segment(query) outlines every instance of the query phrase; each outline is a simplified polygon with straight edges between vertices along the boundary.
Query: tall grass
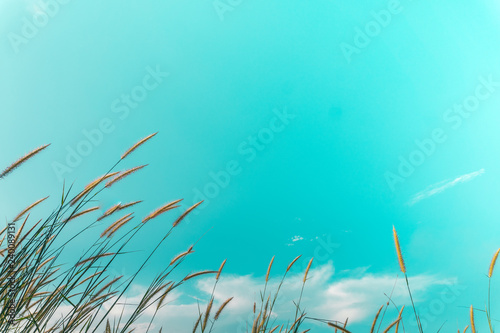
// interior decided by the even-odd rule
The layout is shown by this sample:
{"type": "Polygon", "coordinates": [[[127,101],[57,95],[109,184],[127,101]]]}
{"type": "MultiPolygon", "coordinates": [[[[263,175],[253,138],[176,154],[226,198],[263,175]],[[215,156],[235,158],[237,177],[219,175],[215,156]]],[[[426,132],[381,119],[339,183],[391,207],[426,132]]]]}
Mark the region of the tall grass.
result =
{"type": "MultiPolygon", "coordinates": [[[[123,171],[114,171],[122,160],[126,158],[158,133],[154,133],[142,139],[129,148],[107,172],[88,184],[80,191],[75,192],[73,186],[63,187],[58,206],[45,219],[37,220],[29,230],[25,230],[33,208],[44,203],[48,196],[40,199],[29,205],[13,218],[8,226],[0,230],[0,245],[7,244],[0,252],[3,259],[0,269],[0,332],[102,332],[111,333],[132,332],[148,309],[153,308],[153,314],[149,320],[147,331],[151,329],[158,313],[165,305],[167,296],[188,281],[203,276],[214,275],[215,279],[210,299],[204,309],[200,308],[191,332],[212,333],[224,311],[233,302],[233,297],[228,298],[215,308],[215,294],[226,260],[217,269],[190,273],[179,279],[173,278],[173,274],[193,251],[193,245],[167,262],[151,281],[130,314],[125,317],[121,307],[121,315],[117,318],[111,315],[123,305],[122,301],[139,274],[157,251],[172,235],[188,214],[198,207],[202,202],[198,202],[179,214],[161,240],[156,243],[131,276],[114,276],[108,272],[116,259],[129,253],[129,245],[147,223],[153,223],[164,214],[177,209],[182,199],[173,200],[153,210],[147,216],[137,219],[134,212],[126,212],[139,204],[141,200],[109,207],[88,225],[75,224],[74,220],[93,214],[102,207],[96,206],[88,207],[102,191],[147,166],[142,165],[123,171]],[[108,225],[73,263],[64,265],[59,260],[79,237],[83,237],[86,232],[103,223],[108,225]],[[62,239],[63,232],[71,225],[73,231],[70,239],[62,239]]],[[[264,287],[260,293],[259,302],[253,305],[253,320],[246,331],[253,333],[305,333],[311,329],[302,329],[306,320],[323,323],[336,332],[350,333],[347,318],[344,322],[308,317],[302,305],[303,292],[314,260],[310,259],[301,281],[301,286],[297,301],[293,302],[294,316],[287,323],[279,323],[275,312],[278,298],[284,283],[293,266],[301,256],[297,256],[288,266],[276,286],[270,290],[269,282],[274,262],[274,256],[267,267],[264,287]]],[[[399,266],[404,275],[409,296],[419,332],[424,333],[413,298],[397,232],[393,227],[393,234],[399,266]]],[[[0,173],[0,181],[49,146],[44,145],[23,156],[0,173]]],[[[490,330],[493,333],[490,302],[491,280],[500,249],[492,257],[488,273],[488,297],[485,311],[490,330]]],[[[402,322],[403,305],[396,319],[387,325],[383,333],[393,330],[397,333],[402,322]]],[[[384,315],[379,319],[383,306],[377,310],[369,332],[374,333],[378,322],[378,333],[384,320],[384,315]]],[[[472,333],[476,332],[473,305],[470,309],[470,326],[472,333]]]]}
{"type": "MultiPolygon", "coordinates": [[[[419,316],[416,310],[406,272],[406,268],[404,262],[400,245],[398,236],[395,228],[393,226],[393,234],[396,250],[399,265],[401,270],[405,277],[407,287],[409,295],[414,312],[419,332],[423,332],[423,331],[419,316]]],[[[491,333],[495,332],[494,331],[492,323],[491,310],[490,298],[491,294],[491,278],[492,278],[496,262],[500,253],[500,249],[498,249],[493,256],[490,264],[487,276],[488,278],[488,285],[487,304],[485,310],[478,310],[485,313],[489,329],[491,333]]],[[[469,309],[469,315],[470,325],[468,325],[464,328],[463,333],[465,333],[470,326],[472,333],[476,333],[476,325],[474,311],[479,309],[476,309],[471,305],[469,309]]],[[[442,326],[438,331],[441,330],[442,326]]],[[[460,333],[460,330],[457,331],[460,333]]],[[[401,312],[400,315],[401,318],[401,312]]]]}
{"type": "MultiPolygon", "coordinates": [[[[200,311],[192,332],[212,332],[233,298],[229,298],[214,309],[214,296],[225,261],[216,272],[211,270],[191,273],[177,280],[172,277],[174,272],[193,251],[193,246],[168,262],[153,279],[129,315],[123,316],[123,300],[138,275],[153,256],[188,215],[203,202],[198,202],[179,214],[168,231],[143,260],[131,276],[113,276],[109,271],[116,259],[129,253],[128,244],[139,234],[146,223],[152,223],[165,213],[179,208],[180,199],[165,204],[155,209],[145,217],[137,219],[134,212],[126,212],[143,201],[139,200],[124,204],[118,204],[108,208],[98,217],[91,215],[102,208],[98,206],[88,207],[101,192],[146,166],[142,165],[123,171],[114,171],[121,162],[153,137],[156,133],[142,139],[129,148],[107,172],[77,191],[71,185],[68,189],[63,186],[58,207],[46,218],[38,221],[25,233],[24,228],[30,218],[31,210],[45,201],[48,197],[40,199],[21,211],[11,222],[17,222],[15,238],[11,236],[7,227],[0,231],[0,247],[5,240],[10,245],[0,251],[3,260],[0,269],[0,332],[100,332],[113,333],[133,331],[147,309],[153,308],[153,314],[149,321],[149,332],[160,309],[165,306],[166,297],[186,282],[202,276],[215,275],[215,282],[210,299],[204,311],[200,311]],[[86,232],[103,223],[108,225],[102,233],[91,242],[82,255],[69,264],[64,265],[59,262],[64,252],[71,248],[76,240],[85,236],[86,232]],[[73,221],[87,215],[92,223],[81,225],[73,221]],[[71,237],[63,240],[63,231],[71,226],[71,237]],[[122,314],[117,318],[110,315],[118,311],[122,314]]],[[[298,332],[305,319],[305,313],[300,304],[312,259],[306,269],[299,298],[295,305],[295,318],[286,325],[274,325],[273,312],[280,291],[286,276],[300,255],[289,264],[276,291],[268,294],[266,290],[274,257],[269,265],[266,277],[266,286],[261,294],[261,306],[253,321],[251,332],[298,332]]],[[[0,175],[2,179],[50,145],[45,145],[27,154],[5,169],[0,175]]]]}
{"type": "MultiPolygon", "coordinates": [[[[133,211],[118,218],[98,237],[91,242],[82,255],[69,265],[63,265],[58,262],[64,251],[69,249],[79,237],[105,219],[110,219],[112,215],[136,205],[138,201],[108,209],[103,215],[87,225],[74,224],[73,220],[96,212],[100,207],[87,207],[101,191],[143,167],[141,166],[121,172],[113,171],[121,161],[155,135],[153,134],[137,142],[121,156],[120,160],[103,175],[87,185],[82,191],[75,193],[72,186],[63,189],[59,206],[46,218],[37,222],[30,230],[22,234],[32,209],[43,202],[46,198],[41,199],[30,205],[12,220],[17,221],[26,216],[20,227],[16,225],[16,234],[13,238],[6,227],[0,233],[10,246],[0,251],[4,258],[0,270],[0,332],[103,332],[129,332],[149,307],[156,306],[156,311],[162,307],[166,296],[192,278],[213,272],[200,272],[189,274],[177,281],[171,278],[172,274],[192,251],[192,246],[188,252],[165,265],[151,282],[128,318],[121,317],[110,322],[110,313],[121,305],[121,301],[138,275],[154,254],[173,233],[183,218],[197,206],[191,207],[177,218],[170,229],[154,247],[130,277],[112,276],[109,272],[112,263],[119,257],[127,254],[127,246],[146,224],[168,210],[175,209],[179,206],[161,207],[141,221],[136,221],[133,211]],[[62,232],[70,226],[76,230],[69,239],[61,239],[62,232]],[[132,228],[122,229],[130,224],[132,228]]],[[[5,169],[0,176],[3,178],[47,147],[46,145],[29,153],[5,169]]]]}

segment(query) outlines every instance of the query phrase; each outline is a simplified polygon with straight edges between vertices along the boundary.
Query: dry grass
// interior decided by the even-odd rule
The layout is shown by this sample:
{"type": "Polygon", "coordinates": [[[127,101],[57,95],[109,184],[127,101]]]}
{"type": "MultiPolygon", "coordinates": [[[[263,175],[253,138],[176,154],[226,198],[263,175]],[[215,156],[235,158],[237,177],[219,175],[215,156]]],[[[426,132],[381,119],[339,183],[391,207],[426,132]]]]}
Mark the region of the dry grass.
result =
{"type": "Polygon", "coordinates": [[[233,299],[233,297],[230,297],[223,303],[222,304],[217,311],[214,317],[215,320],[217,320],[224,309],[233,299]]]}
{"type": "Polygon", "coordinates": [[[114,178],[108,182],[107,182],[105,187],[108,188],[112,186],[112,185],[130,175],[143,168],[147,166],[147,164],[145,165],[138,166],[122,172],[120,173],[114,178]]]}
{"type": "Polygon", "coordinates": [[[180,207],[176,204],[183,200],[179,199],[174,201],[173,201],[164,205],[163,205],[152,212],[145,217],[143,218],[142,222],[145,223],[150,220],[151,220],[168,211],[180,207]]]}
{"type": "Polygon", "coordinates": [[[46,200],[46,199],[50,197],[48,196],[38,200],[30,205],[18,214],[13,220],[13,222],[15,222],[19,220],[28,212],[36,206],[46,200]]]}
{"type": "Polygon", "coordinates": [[[191,212],[202,203],[204,202],[202,201],[201,201],[197,203],[188,208],[185,212],[174,221],[173,226],[174,227],[175,227],[191,212]]]}
{"type": "Polygon", "coordinates": [[[135,144],[126,151],[121,157],[121,159],[123,159],[125,158],[142,145],[156,135],[159,132],[156,132],[142,139],[135,144]]]}
{"type": "Polygon", "coordinates": [[[492,277],[495,265],[500,251],[500,247],[495,253],[491,261],[489,269],[488,276],[490,278],[492,277]]]}
{"type": "MultiPolygon", "coordinates": [[[[214,297],[226,260],[222,262],[218,270],[206,270],[194,272],[173,280],[170,274],[194,252],[194,246],[166,261],[163,269],[152,281],[129,317],[110,322],[111,311],[118,306],[134,280],[172,232],[202,201],[194,204],[177,217],[168,231],[130,277],[107,275],[116,257],[128,254],[125,248],[147,222],[177,208],[182,199],[175,200],[161,206],[140,220],[135,222],[134,211],[125,215],[106,226],[101,225],[103,219],[143,202],[139,200],[123,204],[119,203],[109,208],[97,219],[91,219],[91,213],[100,210],[98,206],[85,208],[100,192],[146,166],[142,165],[122,172],[112,172],[118,163],[152,138],[156,132],[140,140],[125,152],[120,159],[108,172],[89,183],[72,197],[72,188],[63,191],[61,203],[47,218],[38,220],[31,228],[26,227],[33,209],[43,203],[48,197],[43,198],[31,204],[18,214],[12,221],[24,220],[13,238],[15,267],[7,266],[6,248],[0,249],[0,254],[5,257],[0,269],[0,333],[9,331],[33,333],[48,332],[90,332],[103,330],[107,333],[130,332],[149,307],[155,310],[150,322],[150,327],[158,311],[165,306],[166,297],[185,283],[199,277],[215,275],[213,291],[203,311],[200,309],[192,332],[210,333],[233,300],[233,296],[218,304],[214,297]],[[75,262],[66,267],[59,260],[60,255],[70,247],[73,239],[83,236],[86,231],[103,226],[104,230],[75,262]],[[82,227],[71,239],[61,239],[60,234],[68,226],[66,222],[83,217],[93,222],[89,224],[79,223],[69,224],[82,227]],[[70,308],[69,312],[56,318],[57,310],[65,306],[70,308]],[[13,309],[15,321],[10,323],[9,308],[13,309]],[[16,288],[12,291],[11,278],[16,280],[16,288]],[[128,224],[134,222],[134,226],[129,228],[128,224]]],[[[299,298],[292,303],[296,314],[285,323],[276,324],[276,302],[285,279],[301,256],[297,256],[288,264],[281,280],[276,283],[274,290],[267,290],[272,280],[271,274],[275,260],[274,255],[266,268],[264,290],[260,293],[259,304],[253,304],[253,318],[249,325],[249,332],[262,333],[305,333],[311,329],[303,329],[305,321],[317,321],[338,332],[350,333],[348,322],[308,317],[301,304],[305,285],[312,271],[313,258],[309,258],[302,280],[299,298]]],[[[393,226],[393,234],[399,268],[404,275],[419,332],[424,333],[413,300],[399,238],[393,226]]],[[[380,318],[383,305],[377,312],[371,326],[371,333],[379,332],[382,323],[386,327],[383,333],[391,331],[398,332],[401,324],[404,331],[402,306],[396,319],[389,323],[380,318]],[[378,322],[379,330],[375,330],[378,322]]],[[[0,175],[0,180],[47,147],[46,145],[32,151],[9,166],[0,175]]],[[[487,275],[490,283],[500,249],[493,254],[487,275]]],[[[486,314],[491,333],[493,332],[491,313],[489,284],[486,314]]],[[[470,326],[472,333],[477,332],[474,314],[475,308],[470,306],[470,326]]],[[[6,238],[5,234],[0,241],[0,247],[6,238]]],[[[0,231],[0,236],[6,233],[5,228],[0,231]]]]}
{"type": "MultiPolygon", "coordinates": [[[[90,213],[99,210],[98,206],[85,208],[106,186],[102,183],[107,179],[115,177],[108,186],[139,170],[142,166],[119,173],[111,171],[117,166],[118,162],[108,172],[89,183],[78,193],[71,197],[73,186],[67,191],[63,188],[61,203],[46,219],[40,219],[25,233],[25,226],[34,207],[42,204],[47,198],[41,199],[30,205],[17,215],[13,221],[17,221],[26,216],[12,241],[15,250],[12,254],[12,265],[6,265],[9,253],[0,267],[0,332],[90,332],[103,327],[108,332],[129,332],[147,308],[156,305],[158,310],[168,293],[181,286],[184,282],[209,273],[217,273],[218,271],[205,271],[193,273],[177,281],[165,282],[175,268],[182,264],[188,254],[194,252],[191,246],[187,253],[172,260],[151,283],[127,320],[121,318],[110,325],[109,317],[111,310],[117,306],[137,276],[165,240],[170,236],[174,227],[159,241],[132,276],[126,279],[122,276],[110,277],[106,275],[112,263],[117,257],[128,253],[124,249],[145,224],[139,222],[135,227],[124,232],[118,239],[112,236],[133,219],[133,213],[128,214],[106,227],[104,233],[95,242],[89,241],[89,247],[73,264],[65,265],[58,260],[62,253],[71,247],[72,241],[92,229],[99,226],[100,221],[118,211],[132,207],[141,202],[140,200],[114,206],[109,209],[98,219],[91,219],[90,213]],[[60,235],[67,226],[69,221],[84,217],[93,222],[89,224],[70,224],[78,229],[70,239],[61,239],[60,235]],[[71,305],[68,313],[54,317],[59,309],[71,305]],[[11,278],[15,278],[15,289],[11,282],[11,278]],[[8,312],[11,308],[13,316],[8,312]]],[[[47,145],[34,150],[5,169],[0,178],[5,176],[47,147],[47,145]]],[[[154,135],[150,135],[137,143],[123,155],[122,159],[140,147],[154,135]]],[[[168,209],[164,207],[153,216],[157,217],[168,209]]],[[[0,254],[5,254],[8,248],[2,248],[0,254]]],[[[183,213],[177,220],[184,218],[187,213],[183,213]]],[[[5,228],[0,232],[0,236],[6,232],[5,228]]]]}
{"type": "Polygon", "coordinates": [[[472,325],[470,325],[472,333],[476,333],[474,317],[474,310],[472,305],[471,304],[470,311],[470,324],[472,325]]]}
{"type": "Polygon", "coordinates": [[[0,174],[0,179],[4,178],[6,176],[33,157],[49,146],[51,144],[47,144],[35,149],[24,156],[20,158],[9,166],[1,173],[0,174]]]}
{"type": "Polygon", "coordinates": [[[402,254],[401,248],[399,243],[399,239],[395,228],[393,225],[393,234],[395,245],[397,256],[400,267],[401,272],[404,274],[406,274],[406,269],[404,261],[402,254]]]}
{"type": "Polygon", "coordinates": [[[383,306],[381,306],[376,314],[374,319],[372,325],[370,332],[371,333],[373,333],[375,328],[376,324],[377,321],[381,311],[383,308],[383,306]]]}

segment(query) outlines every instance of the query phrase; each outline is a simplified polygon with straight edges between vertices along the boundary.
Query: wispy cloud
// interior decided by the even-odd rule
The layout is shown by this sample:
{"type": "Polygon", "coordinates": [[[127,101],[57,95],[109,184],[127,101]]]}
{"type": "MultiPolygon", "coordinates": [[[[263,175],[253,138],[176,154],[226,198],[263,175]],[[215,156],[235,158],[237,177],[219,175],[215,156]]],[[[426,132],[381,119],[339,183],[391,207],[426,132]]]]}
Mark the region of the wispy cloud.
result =
{"type": "Polygon", "coordinates": [[[287,246],[293,246],[295,242],[302,241],[304,238],[302,236],[298,235],[291,237],[291,243],[288,243],[287,246]]]}
{"type": "Polygon", "coordinates": [[[408,203],[411,206],[424,199],[431,197],[459,184],[467,182],[485,173],[485,169],[483,168],[477,171],[462,175],[452,180],[445,180],[435,184],[429,186],[424,190],[412,196],[412,197],[408,203]]]}

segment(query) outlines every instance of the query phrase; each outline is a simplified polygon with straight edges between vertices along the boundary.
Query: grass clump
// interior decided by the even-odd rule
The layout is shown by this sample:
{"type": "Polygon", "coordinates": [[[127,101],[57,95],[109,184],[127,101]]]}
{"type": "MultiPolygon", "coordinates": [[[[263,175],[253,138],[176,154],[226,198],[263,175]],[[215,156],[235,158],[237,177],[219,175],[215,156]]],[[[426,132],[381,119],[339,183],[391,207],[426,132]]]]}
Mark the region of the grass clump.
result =
{"type": "MultiPolygon", "coordinates": [[[[156,135],[156,132],[142,139],[129,148],[107,172],[85,186],[81,191],[74,193],[73,185],[66,189],[64,185],[59,205],[47,218],[39,220],[28,230],[24,232],[31,210],[45,201],[48,196],[36,201],[20,212],[0,233],[0,247],[4,242],[8,245],[0,251],[3,260],[0,266],[0,332],[88,332],[123,333],[133,331],[147,309],[154,309],[147,328],[149,332],[160,309],[165,306],[167,296],[188,281],[202,276],[215,275],[215,281],[211,295],[203,311],[199,306],[192,332],[211,333],[224,311],[234,301],[232,296],[215,306],[215,294],[226,260],[222,263],[218,270],[207,270],[190,273],[176,280],[172,274],[194,250],[193,245],[167,262],[153,279],[129,315],[123,316],[126,302],[122,302],[134,281],[151,258],[173,233],[177,227],[202,201],[194,204],[178,215],[165,235],[155,245],[131,276],[114,276],[109,273],[112,264],[117,258],[131,252],[126,248],[146,224],[168,212],[178,209],[182,199],[173,200],[151,211],[147,216],[137,219],[134,212],[118,214],[139,204],[141,200],[112,206],[88,225],[84,225],[68,239],[61,240],[62,233],[74,219],[93,214],[102,208],[98,206],[86,207],[104,190],[146,166],[142,165],[123,171],[113,171],[120,162],[156,135]],[[109,223],[105,230],[91,242],[82,255],[69,265],[60,264],[60,259],[65,250],[70,248],[75,240],[101,223],[109,223]],[[112,311],[124,305],[118,318],[111,316],[112,311]],[[115,215],[114,222],[101,222],[115,215]]],[[[311,329],[302,329],[306,320],[319,322],[326,325],[336,332],[351,333],[347,325],[349,320],[339,321],[308,317],[302,305],[303,292],[313,261],[311,257],[302,278],[299,298],[294,304],[294,316],[285,323],[278,323],[275,312],[279,295],[288,274],[301,255],[290,262],[273,291],[269,283],[275,257],[270,260],[265,277],[265,283],[258,300],[253,305],[253,318],[247,329],[247,333],[305,333],[311,329]]],[[[408,292],[419,333],[424,332],[414,303],[397,231],[393,226],[393,235],[399,267],[404,276],[408,292]]],[[[49,146],[45,144],[20,158],[0,173],[0,181],[49,146]]],[[[490,300],[491,280],[500,249],[493,254],[488,273],[488,300],[485,312],[491,333],[493,333],[490,300]]],[[[379,333],[389,301],[382,314],[383,305],[378,309],[372,323],[370,333],[379,333]]],[[[405,330],[402,318],[403,305],[396,319],[388,324],[383,332],[405,330]]],[[[474,314],[475,308],[470,306],[470,326],[472,333],[476,332],[474,314]]]]}
{"type": "MultiPolygon", "coordinates": [[[[156,306],[157,311],[163,306],[166,296],[189,280],[209,272],[193,273],[177,281],[171,279],[172,273],[186,258],[192,251],[193,247],[187,252],[166,264],[151,282],[128,318],[121,317],[110,322],[110,314],[112,310],[121,306],[121,301],[138,275],[154,254],[173,232],[175,228],[196,206],[190,208],[176,219],[170,229],[154,247],[142,262],[140,266],[130,277],[118,276],[111,276],[108,272],[111,265],[118,257],[127,254],[126,248],[132,239],[139,233],[146,223],[163,213],[178,206],[161,207],[154,214],[136,222],[132,227],[122,232],[122,227],[136,220],[133,212],[123,216],[110,225],[100,236],[92,242],[84,252],[73,264],[67,265],[60,264],[58,259],[65,250],[69,249],[76,239],[95,226],[103,219],[123,209],[127,209],[141,202],[137,201],[112,207],[101,216],[88,225],[84,225],[68,239],[61,240],[61,234],[74,219],[91,214],[101,208],[97,206],[86,208],[101,191],[143,167],[141,166],[122,172],[113,171],[120,162],[156,134],[156,133],[141,140],[125,152],[120,159],[107,173],[88,184],[78,193],[74,195],[72,186],[67,190],[63,187],[60,204],[46,219],[38,221],[30,230],[22,234],[32,208],[42,203],[47,197],[39,200],[29,206],[16,216],[12,223],[26,217],[19,228],[14,224],[2,230],[0,234],[9,246],[0,251],[3,260],[0,269],[0,332],[105,332],[129,332],[149,307],[156,306]],[[9,228],[18,229],[13,238],[9,232],[9,228]]],[[[45,145],[24,156],[3,171],[0,178],[5,177],[49,145],[45,145]]]]}

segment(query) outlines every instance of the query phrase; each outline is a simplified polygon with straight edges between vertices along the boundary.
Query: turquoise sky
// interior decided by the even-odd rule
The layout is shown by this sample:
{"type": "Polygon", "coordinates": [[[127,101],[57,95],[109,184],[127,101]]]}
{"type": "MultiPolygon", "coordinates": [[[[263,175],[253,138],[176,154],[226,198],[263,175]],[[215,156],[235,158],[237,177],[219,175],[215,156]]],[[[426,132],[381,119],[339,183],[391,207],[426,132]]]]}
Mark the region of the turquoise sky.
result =
{"type": "MultiPolygon", "coordinates": [[[[336,270],[323,286],[336,286],[343,281],[365,281],[363,277],[394,278],[399,273],[392,239],[392,225],[398,230],[410,276],[431,279],[416,294],[421,310],[436,306],[443,280],[460,287],[458,295],[428,320],[429,331],[436,331],[446,320],[446,330],[466,327],[469,306],[485,307],[489,260],[500,244],[499,206],[500,78],[500,7],[496,1],[356,1],[275,2],[258,0],[182,1],[65,1],[0,0],[0,165],[1,169],[35,147],[52,142],[50,148],[0,183],[0,218],[11,219],[24,207],[47,194],[53,197],[33,213],[42,215],[56,206],[64,180],[81,187],[108,170],[125,150],[142,137],[159,130],[159,134],[123,163],[119,169],[148,163],[148,167],[99,196],[103,210],[120,201],[145,200],[135,211],[139,218],[167,201],[184,197],[183,209],[203,197],[205,202],[146,269],[144,281],[174,255],[202,237],[184,270],[216,269],[226,257],[228,277],[249,276],[260,282],[271,257],[276,254],[276,277],[296,255],[303,254],[302,268],[315,255],[318,269],[331,264],[336,270]]],[[[386,301],[384,294],[392,292],[374,283],[367,307],[368,317],[352,312],[352,330],[368,327],[378,307],[386,301]]],[[[144,251],[167,230],[176,212],[150,224],[133,246],[144,251]]],[[[500,320],[500,300],[493,298],[493,316],[500,320]]],[[[328,319],[345,320],[344,313],[329,312],[328,319]]],[[[127,259],[115,270],[130,272],[127,259]]],[[[500,290],[500,280],[493,278],[493,290],[500,290]]],[[[141,258],[143,252],[131,255],[132,261],[141,258]]],[[[329,331],[319,325],[313,331],[329,331]]],[[[352,298],[365,299],[353,291],[352,298]]],[[[403,296],[399,305],[409,301],[403,296]]]]}

